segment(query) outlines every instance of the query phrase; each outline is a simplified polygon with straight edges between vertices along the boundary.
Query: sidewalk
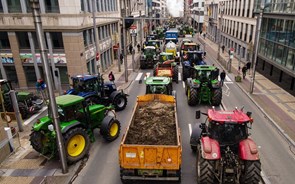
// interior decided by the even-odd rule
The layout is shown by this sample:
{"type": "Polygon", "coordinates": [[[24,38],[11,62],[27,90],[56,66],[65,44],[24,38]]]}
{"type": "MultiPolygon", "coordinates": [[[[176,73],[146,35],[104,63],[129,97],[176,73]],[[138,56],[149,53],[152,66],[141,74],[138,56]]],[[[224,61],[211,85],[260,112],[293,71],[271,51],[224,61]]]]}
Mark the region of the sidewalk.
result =
{"type": "MultiPolygon", "coordinates": [[[[242,82],[237,82],[237,84],[262,111],[264,114],[273,124],[289,142],[291,145],[295,146],[295,97],[284,90],[262,75],[256,71],[255,76],[255,80],[253,94],[250,94],[250,83],[252,79],[252,69],[250,76],[247,70],[247,74],[246,79],[242,79],[242,82]]],[[[209,46],[214,52],[218,53],[218,44],[213,42],[207,38],[199,37],[199,40],[206,43],[206,49],[207,51],[209,46]]],[[[234,76],[238,75],[238,68],[239,60],[233,57],[232,62],[231,74],[234,76]]],[[[226,48],[224,53],[220,51],[222,59],[220,63],[225,70],[229,58],[226,48]]],[[[245,63],[241,62],[240,66],[243,67],[245,63]]],[[[216,58],[218,57],[216,53],[216,58]]]]}
{"type": "MultiPolygon", "coordinates": [[[[71,183],[71,179],[84,167],[84,162],[83,160],[75,164],[68,166],[69,173],[62,175],[61,164],[58,160],[48,160],[43,156],[38,153],[31,147],[29,139],[31,131],[31,127],[34,122],[33,117],[24,122],[24,131],[18,133],[18,141],[20,145],[14,151],[8,158],[0,164],[0,184],[43,184],[48,183],[52,184],[71,183]]],[[[126,84],[124,73],[125,71],[124,66],[124,62],[121,66],[121,70],[119,73],[118,66],[118,61],[114,60],[114,64],[102,73],[105,81],[108,81],[108,75],[111,70],[116,78],[115,83],[119,89],[124,89],[128,85],[130,81],[126,84]]],[[[128,76],[132,73],[132,55],[128,54],[127,58],[127,62],[128,76]]],[[[139,70],[138,69],[138,61],[140,54],[139,52],[136,52],[134,57],[135,61],[135,71],[139,70]]]]}

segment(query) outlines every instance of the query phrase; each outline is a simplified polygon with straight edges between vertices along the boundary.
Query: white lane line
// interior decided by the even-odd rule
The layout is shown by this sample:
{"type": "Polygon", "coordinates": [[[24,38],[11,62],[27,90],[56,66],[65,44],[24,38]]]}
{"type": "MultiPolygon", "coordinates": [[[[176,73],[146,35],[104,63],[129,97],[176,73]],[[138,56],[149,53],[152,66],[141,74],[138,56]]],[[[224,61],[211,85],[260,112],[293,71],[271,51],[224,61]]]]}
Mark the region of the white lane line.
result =
{"type": "Polygon", "coordinates": [[[227,88],[224,93],[227,97],[228,96],[230,95],[230,91],[229,88],[225,82],[224,85],[226,88],[227,88]]]}
{"type": "Polygon", "coordinates": [[[224,84],[233,84],[233,82],[224,82],[224,84]]]}
{"type": "Polygon", "coordinates": [[[147,72],[144,78],[145,81],[147,77],[148,78],[150,75],[149,71],[148,74],[147,72]]]}
{"type": "Polygon", "coordinates": [[[265,184],[271,184],[270,180],[268,178],[263,170],[261,172],[261,176],[265,184]]]}
{"type": "Polygon", "coordinates": [[[185,88],[185,82],[183,80],[182,85],[183,83],[183,88],[185,88]]]}
{"type": "Polygon", "coordinates": [[[140,80],[143,74],[141,71],[140,74],[139,72],[135,80],[138,81],[140,80]]]}
{"type": "Polygon", "coordinates": [[[192,132],[192,128],[191,124],[188,124],[189,128],[189,131],[191,137],[192,132]]]}
{"type": "Polygon", "coordinates": [[[178,73],[178,80],[181,81],[181,73],[178,73]]]}
{"type": "Polygon", "coordinates": [[[226,78],[226,82],[227,81],[231,82],[232,81],[226,74],[225,80],[226,78]]]}

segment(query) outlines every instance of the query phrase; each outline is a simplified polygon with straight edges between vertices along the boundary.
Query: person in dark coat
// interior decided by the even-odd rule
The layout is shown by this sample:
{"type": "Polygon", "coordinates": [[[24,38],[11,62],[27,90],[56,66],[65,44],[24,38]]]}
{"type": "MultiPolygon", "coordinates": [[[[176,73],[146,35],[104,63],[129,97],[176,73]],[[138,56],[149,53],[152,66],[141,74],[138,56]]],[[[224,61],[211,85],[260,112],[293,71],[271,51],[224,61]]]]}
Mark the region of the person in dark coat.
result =
{"type": "Polygon", "coordinates": [[[223,70],[220,74],[220,81],[221,79],[220,83],[221,81],[221,86],[223,86],[226,75],[225,71],[223,70]]]}
{"type": "Polygon", "coordinates": [[[111,71],[108,76],[109,77],[109,81],[114,82],[115,80],[115,78],[112,72],[113,71],[111,71]]]}
{"type": "Polygon", "coordinates": [[[242,71],[243,75],[243,79],[245,79],[247,68],[246,66],[243,66],[242,71]]]}
{"type": "Polygon", "coordinates": [[[133,47],[130,43],[129,47],[129,51],[131,55],[132,53],[133,47]]]}
{"type": "Polygon", "coordinates": [[[249,60],[246,64],[247,70],[249,71],[249,75],[250,75],[250,71],[251,63],[249,60]]]}
{"type": "Polygon", "coordinates": [[[224,53],[225,47],[223,44],[222,49],[222,53],[224,53]]]}
{"type": "Polygon", "coordinates": [[[123,61],[124,57],[122,53],[120,55],[120,61],[122,65],[123,63],[123,61]]]}

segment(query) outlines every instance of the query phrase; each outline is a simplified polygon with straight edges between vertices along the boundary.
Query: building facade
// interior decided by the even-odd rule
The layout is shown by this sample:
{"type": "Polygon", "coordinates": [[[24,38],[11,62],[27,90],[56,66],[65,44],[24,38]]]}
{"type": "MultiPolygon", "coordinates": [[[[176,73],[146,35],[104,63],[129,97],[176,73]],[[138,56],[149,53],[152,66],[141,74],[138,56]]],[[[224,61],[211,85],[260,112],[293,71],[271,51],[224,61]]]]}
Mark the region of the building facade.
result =
{"type": "Polygon", "coordinates": [[[204,17],[205,4],[204,0],[193,0],[190,5],[190,9],[192,22],[191,22],[194,28],[199,32],[203,31],[203,27],[204,17]]]}
{"type": "MultiPolygon", "coordinates": [[[[48,1],[40,0],[40,10],[45,39],[48,50],[48,57],[52,70],[59,70],[59,78],[54,76],[54,81],[59,80],[67,89],[71,76],[79,74],[93,74],[99,71],[104,71],[112,65],[115,57],[117,57],[117,52],[120,41],[120,21],[121,13],[120,0],[54,0],[48,1]],[[96,30],[98,34],[98,54],[96,54],[92,13],[93,9],[95,12],[96,30]],[[99,57],[98,61],[95,60],[99,57]]],[[[2,0],[0,3],[0,13],[1,17],[0,22],[0,42],[1,70],[0,77],[9,79],[15,87],[24,89],[34,87],[38,77],[43,78],[43,74],[40,55],[31,8],[28,0],[2,0]]],[[[135,7],[136,0],[127,0],[128,7],[135,7]]],[[[135,14],[139,14],[136,10],[135,14]]]]}
{"type": "MultiPolygon", "coordinates": [[[[295,95],[295,1],[293,0],[282,1],[272,0],[268,0],[268,5],[266,5],[263,11],[263,15],[260,34],[259,43],[257,62],[257,71],[293,95],[295,95]]],[[[259,13],[261,11],[260,6],[260,0],[255,7],[255,13],[259,13]]]]}

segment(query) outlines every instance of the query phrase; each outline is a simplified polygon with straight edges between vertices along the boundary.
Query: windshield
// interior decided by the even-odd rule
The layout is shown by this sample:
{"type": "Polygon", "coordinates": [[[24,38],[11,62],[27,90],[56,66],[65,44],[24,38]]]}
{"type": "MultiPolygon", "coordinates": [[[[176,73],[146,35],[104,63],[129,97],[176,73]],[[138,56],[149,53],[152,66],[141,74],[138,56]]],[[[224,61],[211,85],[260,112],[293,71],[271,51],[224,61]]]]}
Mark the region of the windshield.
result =
{"type": "Polygon", "coordinates": [[[166,94],[166,86],[164,85],[151,85],[147,86],[147,94],[166,94]]]}
{"type": "Polygon", "coordinates": [[[184,45],[184,50],[188,51],[192,51],[197,50],[197,46],[195,45],[184,45]]]}
{"type": "Polygon", "coordinates": [[[150,48],[146,48],[145,51],[146,54],[154,54],[155,50],[150,48]]]}

